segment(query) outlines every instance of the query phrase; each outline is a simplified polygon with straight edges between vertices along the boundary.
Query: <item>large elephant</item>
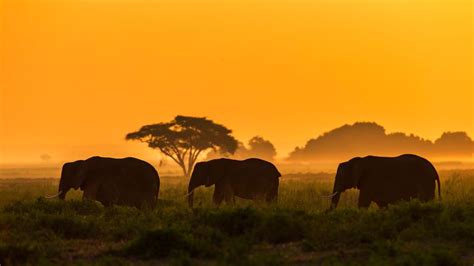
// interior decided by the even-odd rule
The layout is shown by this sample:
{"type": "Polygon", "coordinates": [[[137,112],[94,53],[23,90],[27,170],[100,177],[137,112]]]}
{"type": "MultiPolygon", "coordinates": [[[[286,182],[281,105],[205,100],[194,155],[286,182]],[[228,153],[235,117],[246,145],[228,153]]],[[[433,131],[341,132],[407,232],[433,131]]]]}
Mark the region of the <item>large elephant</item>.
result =
{"type": "Polygon", "coordinates": [[[132,206],[139,208],[146,206],[150,207],[154,207],[157,201],[160,185],[160,181],[158,173],[153,166],[146,162],[135,158],[125,158],[121,159],[97,157],[66,163],[63,166],[57,196],[64,201],[67,192],[71,189],[80,189],[84,191],[83,198],[100,201],[104,206],[109,206],[114,204],[132,206]]]}
{"type": "Polygon", "coordinates": [[[215,184],[213,197],[213,201],[217,206],[224,200],[227,202],[234,202],[234,196],[252,200],[261,199],[267,202],[275,201],[277,199],[280,173],[272,163],[259,159],[254,158],[243,160],[242,161],[222,158],[198,163],[195,166],[188,187],[188,205],[193,208],[193,199],[194,189],[202,185],[208,187],[215,184]]]}
{"type": "Polygon", "coordinates": [[[375,202],[378,206],[383,208],[390,204],[403,200],[418,199],[422,201],[427,201],[435,198],[435,193],[436,181],[438,186],[438,195],[441,200],[440,183],[438,173],[432,164],[427,160],[416,155],[407,154],[396,157],[384,157],[368,156],[363,158],[357,157],[350,160],[339,165],[335,179],[332,197],[331,209],[336,208],[342,192],[351,188],[356,188],[360,190],[358,206],[365,208],[369,206],[371,202],[375,202]]]}

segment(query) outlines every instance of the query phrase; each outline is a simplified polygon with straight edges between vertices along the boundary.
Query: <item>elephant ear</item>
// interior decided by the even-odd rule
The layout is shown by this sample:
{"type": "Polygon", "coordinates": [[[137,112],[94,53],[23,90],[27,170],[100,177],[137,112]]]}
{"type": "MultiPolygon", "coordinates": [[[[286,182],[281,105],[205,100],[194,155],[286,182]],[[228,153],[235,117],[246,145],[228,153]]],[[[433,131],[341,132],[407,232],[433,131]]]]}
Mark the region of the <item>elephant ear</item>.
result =
{"type": "Polygon", "coordinates": [[[353,167],[352,172],[353,178],[354,184],[353,182],[353,187],[358,189],[360,188],[360,184],[362,179],[365,174],[365,169],[362,165],[362,158],[356,158],[353,163],[353,167]]]}
{"type": "Polygon", "coordinates": [[[210,186],[209,181],[210,183],[210,178],[208,168],[209,167],[207,162],[198,162],[194,167],[193,172],[191,178],[191,182],[194,182],[193,186],[197,187],[198,186],[203,185],[207,187],[210,186]]]}
{"type": "Polygon", "coordinates": [[[60,189],[64,190],[68,190],[72,188],[75,189],[79,188],[84,180],[79,176],[80,171],[82,170],[82,166],[84,161],[80,160],[80,161],[71,162],[67,163],[64,164],[62,169],[61,176],[60,185],[60,189]]]}
{"type": "Polygon", "coordinates": [[[79,188],[82,190],[84,189],[84,185],[87,177],[89,174],[89,165],[86,161],[82,161],[78,167],[76,172],[76,176],[75,176],[73,181],[74,183],[73,187],[76,189],[79,188]]]}
{"type": "Polygon", "coordinates": [[[355,178],[353,170],[353,165],[348,162],[344,162],[340,164],[339,164],[336,175],[334,186],[334,190],[341,191],[352,188],[355,182],[354,180],[355,178]]]}
{"type": "Polygon", "coordinates": [[[209,186],[214,185],[222,180],[223,177],[225,177],[228,171],[229,165],[229,160],[227,159],[217,159],[210,161],[206,164],[206,168],[205,172],[208,177],[207,181],[209,186]]]}

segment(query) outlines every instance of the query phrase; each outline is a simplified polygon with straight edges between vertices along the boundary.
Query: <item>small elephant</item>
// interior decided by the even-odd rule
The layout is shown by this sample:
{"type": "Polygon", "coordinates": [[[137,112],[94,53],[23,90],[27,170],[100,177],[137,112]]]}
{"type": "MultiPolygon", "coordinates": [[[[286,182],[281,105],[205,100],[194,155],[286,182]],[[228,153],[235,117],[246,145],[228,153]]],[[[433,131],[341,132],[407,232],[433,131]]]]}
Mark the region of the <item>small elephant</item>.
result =
{"type": "Polygon", "coordinates": [[[259,159],[254,158],[243,160],[242,161],[222,158],[198,163],[195,166],[188,187],[188,201],[189,207],[193,208],[193,199],[194,189],[202,185],[208,187],[215,184],[213,197],[213,201],[216,205],[220,205],[224,199],[228,203],[234,202],[234,196],[252,200],[261,199],[267,202],[276,201],[278,193],[279,181],[280,173],[272,163],[259,159]]]}
{"type": "Polygon", "coordinates": [[[158,173],[153,166],[146,162],[135,158],[125,158],[121,159],[97,157],[66,163],[63,166],[57,196],[64,201],[67,192],[72,188],[77,189],[79,188],[84,191],[83,198],[100,201],[104,206],[109,206],[114,204],[132,206],[139,208],[146,206],[151,207],[155,206],[158,198],[160,183],[160,179],[158,173]]]}
{"type": "Polygon", "coordinates": [[[441,193],[439,176],[433,165],[427,160],[416,155],[407,154],[396,157],[384,157],[368,156],[363,158],[357,157],[342,163],[338,167],[333,190],[331,206],[330,209],[336,208],[340,198],[340,194],[344,191],[351,188],[356,188],[360,190],[358,206],[363,208],[367,208],[371,202],[375,202],[378,206],[383,208],[390,204],[403,200],[418,199],[422,201],[427,201],[435,198],[435,193],[436,181],[438,186],[438,195],[441,200],[441,193]]]}

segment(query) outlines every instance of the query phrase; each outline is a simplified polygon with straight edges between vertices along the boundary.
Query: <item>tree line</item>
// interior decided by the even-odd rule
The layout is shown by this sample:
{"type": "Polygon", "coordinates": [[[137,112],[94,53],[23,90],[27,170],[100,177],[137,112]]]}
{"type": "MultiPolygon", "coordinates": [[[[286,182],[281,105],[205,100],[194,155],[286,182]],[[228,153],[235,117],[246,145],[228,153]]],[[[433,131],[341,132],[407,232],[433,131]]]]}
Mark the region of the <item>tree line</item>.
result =
{"type": "Polygon", "coordinates": [[[358,122],[351,125],[345,125],[325,133],[316,138],[309,140],[305,146],[296,148],[290,154],[288,159],[292,161],[306,161],[327,160],[344,159],[371,154],[390,156],[398,155],[404,153],[413,153],[432,158],[471,158],[474,150],[474,141],[464,132],[445,132],[437,139],[434,142],[420,137],[413,134],[407,134],[399,132],[387,134],[385,128],[373,122],[358,122]]]}
{"type": "MultiPolygon", "coordinates": [[[[358,122],[351,125],[345,125],[325,133],[307,142],[305,146],[295,148],[285,160],[296,162],[304,161],[309,162],[339,160],[372,154],[389,156],[407,153],[413,153],[429,157],[436,157],[471,158],[474,150],[474,141],[464,132],[446,132],[433,142],[412,134],[408,135],[400,132],[387,134],[384,128],[376,123],[368,122],[358,122]]],[[[198,158],[204,156],[208,159],[223,157],[231,157],[235,159],[241,159],[253,157],[258,157],[266,160],[273,161],[277,153],[274,144],[260,136],[255,136],[245,145],[234,137],[231,130],[224,126],[204,117],[194,117],[178,115],[171,121],[142,126],[139,130],[126,135],[126,140],[136,140],[146,143],[150,148],[159,150],[163,154],[171,159],[180,166],[185,176],[189,177],[198,158]]]]}

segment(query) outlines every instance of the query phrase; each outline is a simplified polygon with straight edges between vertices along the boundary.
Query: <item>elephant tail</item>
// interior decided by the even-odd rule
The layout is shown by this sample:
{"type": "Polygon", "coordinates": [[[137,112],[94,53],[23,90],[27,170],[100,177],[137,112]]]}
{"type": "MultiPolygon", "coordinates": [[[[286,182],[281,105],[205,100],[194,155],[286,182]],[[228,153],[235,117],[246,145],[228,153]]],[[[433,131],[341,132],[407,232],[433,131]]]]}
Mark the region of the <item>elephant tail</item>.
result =
{"type": "Polygon", "coordinates": [[[432,176],[435,178],[438,189],[438,197],[440,202],[441,200],[441,188],[439,175],[435,167],[428,161],[429,165],[430,165],[431,175],[432,176]]]}
{"type": "Polygon", "coordinates": [[[438,184],[438,197],[440,201],[441,199],[441,182],[439,182],[439,177],[440,176],[436,175],[436,181],[438,184]]]}
{"type": "Polygon", "coordinates": [[[154,169],[156,174],[155,179],[156,184],[155,197],[155,201],[158,202],[159,193],[160,189],[160,182],[161,184],[160,178],[156,170],[154,169]]]}
{"type": "Polygon", "coordinates": [[[157,187],[155,191],[155,201],[158,202],[159,193],[160,187],[160,182],[159,177],[156,182],[157,183],[157,187]]]}
{"type": "Polygon", "coordinates": [[[439,176],[435,170],[436,176],[436,180],[438,188],[438,195],[440,202],[441,200],[441,191],[440,180],[439,176]]]}

